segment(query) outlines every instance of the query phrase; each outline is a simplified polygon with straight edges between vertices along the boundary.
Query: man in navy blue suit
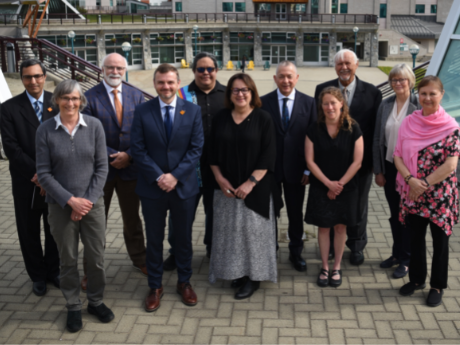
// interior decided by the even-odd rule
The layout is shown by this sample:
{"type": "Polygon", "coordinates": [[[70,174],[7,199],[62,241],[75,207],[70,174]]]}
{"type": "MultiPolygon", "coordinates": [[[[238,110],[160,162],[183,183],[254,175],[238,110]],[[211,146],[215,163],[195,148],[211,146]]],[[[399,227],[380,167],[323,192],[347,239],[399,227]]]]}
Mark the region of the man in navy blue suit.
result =
{"type": "Polygon", "coordinates": [[[277,142],[277,153],[275,169],[275,176],[278,186],[283,189],[289,223],[288,232],[290,241],[289,246],[289,260],[297,271],[306,271],[306,262],[301,256],[303,248],[303,216],[302,212],[306,186],[309,182],[309,173],[307,169],[304,149],[307,130],[311,124],[315,122],[317,118],[316,104],[313,98],[302,93],[295,89],[299,77],[295,64],[289,61],[282,61],[277,68],[274,80],[278,87],[276,90],[262,97],[262,108],[270,113],[276,128],[277,142]]]}
{"type": "Polygon", "coordinates": [[[147,255],[146,259],[150,291],[145,300],[145,310],[150,313],[158,309],[163,292],[162,282],[163,266],[163,245],[166,215],[169,209],[175,238],[175,256],[178,274],[177,292],[181,295],[183,303],[190,307],[196,305],[197,297],[190,284],[192,256],[192,244],[191,239],[192,227],[195,211],[196,195],[200,192],[196,172],[196,166],[201,156],[204,140],[200,107],[175,96],[181,82],[177,69],[170,64],[162,64],[154,71],[154,85],[159,97],[137,106],[135,110],[131,133],[131,154],[139,171],[136,193],[140,196],[146,229],[147,241],[147,255]]]}

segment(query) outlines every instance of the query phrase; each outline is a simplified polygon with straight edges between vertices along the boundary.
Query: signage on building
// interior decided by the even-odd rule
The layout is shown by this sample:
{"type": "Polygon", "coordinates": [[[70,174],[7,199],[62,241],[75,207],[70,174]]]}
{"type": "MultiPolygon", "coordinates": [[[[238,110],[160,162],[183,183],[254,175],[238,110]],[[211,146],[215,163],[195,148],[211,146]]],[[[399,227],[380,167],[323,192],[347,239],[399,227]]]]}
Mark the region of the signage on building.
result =
{"type": "Polygon", "coordinates": [[[390,55],[398,55],[398,47],[397,45],[394,45],[390,46],[390,55]]]}
{"type": "Polygon", "coordinates": [[[403,44],[404,42],[404,38],[400,38],[400,44],[403,44]]]}
{"type": "Polygon", "coordinates": [[[400,51],[402,52],[409,51],[409,48],[407,43],[403,43],[401,44],[400,45],[400,51]]]}

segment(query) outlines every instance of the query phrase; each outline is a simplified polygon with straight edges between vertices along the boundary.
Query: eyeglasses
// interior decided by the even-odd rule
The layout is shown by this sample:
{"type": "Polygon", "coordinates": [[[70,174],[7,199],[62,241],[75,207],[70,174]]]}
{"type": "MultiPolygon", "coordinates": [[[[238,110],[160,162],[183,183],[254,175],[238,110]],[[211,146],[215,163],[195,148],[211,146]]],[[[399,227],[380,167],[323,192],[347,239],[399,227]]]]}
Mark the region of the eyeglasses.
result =
{"type": "Polygon", "coordinates": [[[67,103],[69,103],[71,101],[74,103],[80,102],[81,100],[81,98],[79,97],[75,97],[71,98],[67,97],[60,97],[61,100],[67,103]]]}
{"type": "Polygon", "coordinates": [[[210,73],[214,72],[215,68],[211,67],[198,67],[197,70],[200,73],[204,73],[206,70],[209,74],[210,73]]]}
{"type": "Polygon", "coordinates": [[[110,71],[117,70],[115,71],[121,72],[125,70],[127,68],[123,67],[109,66],[105,66],[104,64],[104,68],[105,68],[110,71]]]}
{"type": "Polygon", "coordinates": [[[34,80],[39,81],[44,78],[44,74],[38,74],[36,75],[23,75],[22,78],[23,80],[30,81],[33,79],[36,79],[34,80]]]}
{"type": "Polygon", "coordinates": [[[248,88],[236,89],[238,88],[234,88],[233,87],[232,92],[234,95],[238,95],[240,92],[244,95],[246,95],[250,90],[248,88]]]}
{"type": "Polygon", "coordinates": [[[391,79],[391,83],[394,84],[398,84],[396,83],[402,84],[408,79],[403,78],[405,79],[391,79]]]}

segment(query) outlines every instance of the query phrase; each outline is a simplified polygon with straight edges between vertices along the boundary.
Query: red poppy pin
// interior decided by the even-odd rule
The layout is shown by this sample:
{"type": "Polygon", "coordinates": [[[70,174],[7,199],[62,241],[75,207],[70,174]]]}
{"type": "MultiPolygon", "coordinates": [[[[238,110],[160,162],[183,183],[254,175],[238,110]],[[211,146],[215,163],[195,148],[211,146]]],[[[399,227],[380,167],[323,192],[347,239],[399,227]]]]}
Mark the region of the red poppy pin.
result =
{"type": "Polygon", "coordinates": [[[52,112],[53,109],[50,107],[47,109],[49,112],[52,112]]]}
{"type": "Polygon", "coordinates": [[[181,110],[180,113],[182,115],[186,114],[185,113],[185,110],[181,110]]]}

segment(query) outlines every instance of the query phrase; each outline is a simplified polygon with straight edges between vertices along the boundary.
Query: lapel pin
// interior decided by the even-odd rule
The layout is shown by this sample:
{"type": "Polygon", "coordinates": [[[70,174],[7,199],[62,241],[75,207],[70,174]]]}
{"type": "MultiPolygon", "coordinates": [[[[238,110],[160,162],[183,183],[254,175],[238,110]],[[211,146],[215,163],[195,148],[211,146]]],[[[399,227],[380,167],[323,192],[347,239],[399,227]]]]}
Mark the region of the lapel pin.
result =
{"type": "Polygon", "coordinates": [[[180,113],[182,115],[186,114],[185,113],[185,110],[181,110],[180,113]]]}
{"type": "Polygon", "coordinates": [[[53,109],[50,107],[47,109],[49,112],[52,112],[53,109]]]}

